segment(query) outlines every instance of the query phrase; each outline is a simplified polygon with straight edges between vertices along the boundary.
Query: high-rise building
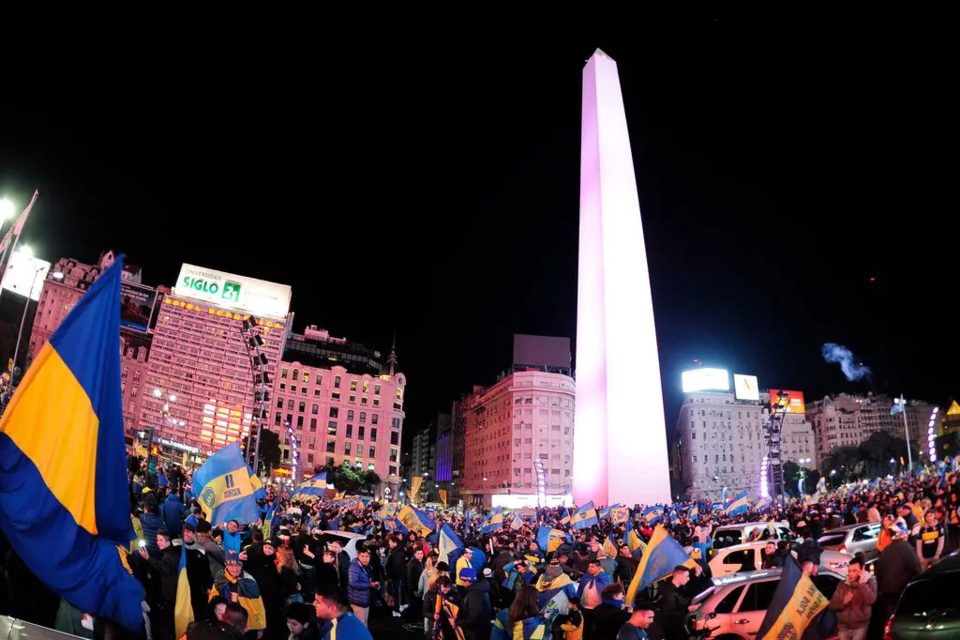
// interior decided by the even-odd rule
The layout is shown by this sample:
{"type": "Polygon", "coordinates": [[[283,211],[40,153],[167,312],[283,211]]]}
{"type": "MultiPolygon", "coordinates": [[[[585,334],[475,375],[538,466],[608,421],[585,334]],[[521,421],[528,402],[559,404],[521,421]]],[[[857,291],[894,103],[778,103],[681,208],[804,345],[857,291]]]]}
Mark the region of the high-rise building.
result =
{"type": "Polygon", "coordinates": [[[435,482],[448,492],[448,496],[452,494],[450,485],[453,481],[453,451],[452,424],[451,415],[446,413],[439,413],[437,423],[436,456],[436,463],[435,482]]]}
{"type": "Polygon", "coordinates": [[[409,475],[412,483],[412,478],[421,477],[423,482],[419,498],[423,501],[425,496],[432,492],[436,470],[436,458],[437,444],[432,435],[432,430],[428,427],[416,433],[413,438],[412,449],[412,457],[409,475]]]}
{"type": "Polygon", "coordinates": [[[400,460],[406,379],[397,369],[396,353],[392,350],[384,362],[380,353],[361,344],[336,337],[312,325],[301,334],[291,333],[287,339],[271,403],[270,426],[280,432],[283,463],[292,463],[292,449],[287,428],[292,427],[298,439],[300,474],[310,474],[325,467],[349,465],[357,472],[375,471],[383,483],[380,488],[386,495],[397,495],[400,479],[400,460]]]}
{"type": "Polygon", "coordinates": [[[244,321],[257,325],[264,343],[260,349],[267,359],[266,370],[271,380],[275,377],[289,323],[290,287],[200,267],[184,264],[172,292],[164,295],[160,302],[147,368],[146,383],[138,389],[142,396],[140,427],[153,426],[155,437],[197,448],[202,455],[209,455],[227,444],[249,435],[252,424],[255,391],[250,346],[242,333],[244,321]]]}

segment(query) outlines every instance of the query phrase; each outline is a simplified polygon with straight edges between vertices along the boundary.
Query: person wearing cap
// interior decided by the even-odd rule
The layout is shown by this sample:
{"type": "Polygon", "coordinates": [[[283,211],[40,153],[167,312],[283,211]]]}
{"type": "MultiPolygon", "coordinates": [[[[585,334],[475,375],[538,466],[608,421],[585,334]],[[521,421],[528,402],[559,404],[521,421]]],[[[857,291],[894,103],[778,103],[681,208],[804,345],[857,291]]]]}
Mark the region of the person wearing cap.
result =
{"type": "Polygon", "coordinates": [[[599,559],[594,557],[587,562],[587,572],[580,580],[576,596],[581,603],[584,620],[583,636],[584,640],[591,640],[593,636],[594,611],[602,603],[602,594],[606,586],[613,581],[603,570],[599,559]]]}
{"type": "Polygon", "coordinates": [[[652,625],[655,617],[654,610],[654,604],[648,599],[639,596],[634,603],[632,612],[629,619],[622,626],[615,640],[649,640],[646,630],[652,625]]]}
{"type": "Polygon", "coordinates": [[[274,540],[264,540],[262,530],[254,530],[254,541],[246,550],[246,556],[243,560],[243,569],[252,576],[259,587],[267,619],[267,628],[271,630],[271,638],[283,632],[285,621],[283,617],[283,600],[280,586],[278,570],[276,566],[276,549],[274,540]]]}
{"type": "Polygon", "coordinates": [[[199,620],[203,618],[207,609],[207,594],[213,583],[212,576],[204,547],[198,541],[194,526],[186,521],[183,526],[182,539],[182,545],[185,551],[187,574],[191,592],[191,602],[194,613],[194,619],[199,620]]]}
{"type": "Polygon", "coordinates": [[[491,632],[491,620],[493,616],[490,598],[490,587],[486,580],[478,580],[477,571],[471,567],[465,567],[458,572],[458,580],[466,586],[462,604],[457,619],[457,626],[463,631],[465,640],[488,640],[491,632]]]}
{"type": "MultiPolygon", "coordinates": [[[[536,581],[535,586],[539,593],[538,604],[542,611],[546,609],[548,604],[562,591],[567,600],[576,597],[576,587],[568,575],[563,571],[558,558],[554,556],[549,561],[544,571],[536,581]]],[[[550,619],[551,626],[554,620],[550,619]]]]}
{"type": "Polygon", "coordinates": [[[468,568],[472,566],[473,550],[471,547],[466,547],[456,564],[456,579],[455,584],[462,589],[464,589],[468,586],[460,580],[460,573],[464,568],[468,568]]]}
{"type": "Polygon", "coordinates": [[[217,574],[214,579],[214,585],[210,593],[211,599],[217,596],[223,596],[229,602],[240,604],[248,615],[247,630],[258,632],[257,636],[261,638],[266,627],[266,615],[260,589],[255,580],[250,574],[243,571],[242,563],[237,552],[228,550],[225,555],[225,569],[217,574]]]}
{"type": "Polygon", "coordinates": [[[877,603],[882,611],[885,619],[892,615],[901,594],[908,583],[920,573],[920,564],[916,551],[912,545],[907,542],[909,532],[905,523],[899,524],[895,522],[890,529],[894,539],[881,553],[875,564],[878,596],[877,603]]]}
{"type": "Polygon", "coordinates": [[[364,623],[351,611],[351,607],[342,591],[335,585],[318,585],[314,600],[314,606],[316,618],[322,625],[320,629],[320,640],[374,640],[364,623]]]}

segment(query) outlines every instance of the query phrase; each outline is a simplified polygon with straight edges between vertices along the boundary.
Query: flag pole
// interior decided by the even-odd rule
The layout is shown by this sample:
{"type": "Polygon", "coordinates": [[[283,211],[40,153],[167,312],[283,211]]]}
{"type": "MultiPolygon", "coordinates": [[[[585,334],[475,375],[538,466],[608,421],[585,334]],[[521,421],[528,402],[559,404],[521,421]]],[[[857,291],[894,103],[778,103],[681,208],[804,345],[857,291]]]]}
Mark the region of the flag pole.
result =
{"type": "Polygon", "coordinates": [[[908,472],[912,472],[912,457],[908,421],[905,400],[903,394],[901,394],[900,399],[901,411],[903,418],[907,450],[908,466],[908,472]]]}

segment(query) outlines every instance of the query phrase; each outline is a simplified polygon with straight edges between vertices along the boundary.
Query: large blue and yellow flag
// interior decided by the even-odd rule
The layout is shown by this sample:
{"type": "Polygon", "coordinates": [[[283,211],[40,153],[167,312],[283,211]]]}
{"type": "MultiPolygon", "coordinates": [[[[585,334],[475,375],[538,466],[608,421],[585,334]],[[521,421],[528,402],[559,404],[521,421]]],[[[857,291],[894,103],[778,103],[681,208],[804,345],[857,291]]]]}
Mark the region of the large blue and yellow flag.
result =
{"type": "Polygon", "coordinates": [[[750,506],[747,491],[742,491],[735,497],[728,502],[724,507],[724,512],[729,516],[736,516],[748,511],[750,506]]]}
{"type": "Polygon", "coordinates": [[[800,638],[819,637],[818,625],[811,626],[824,609],[829,605],[829,599],[820,592],[809,577],[805,575],[793,557],[787,555],[780,579],[756,636],[758,640],[771,640],[779,638],[800,638]]]}
{"type": "Polygon", "coordinates": [[[646,546],[640,537],[638,532],[632,527],[632,520],[627,520],[625,534],[625,544],[627,544],[631,552],[632,558],[639,559],[646,546]]]}
{"type": "Polygon", "coordinates": [[[213,524],[222,524],[234,520],[241,524],[248,524],[257,520],[259,516],[259,510],[254,497],[254,488],[251,482],[249,470],[244,460],[238,442],[233,442],[213,455],[194,473],[192,485],[197,492],[197,500],[203,510],[205,518],[213,524]]]}
{"type": "Polygon", "coordinates": [[[320,498],[324,496],[327,484],[326,473],[325,471],[316,474],[305,480],[298,486],[291,499],[294,500],[308,500],[320,498]]]}
{"type": "Polygon", "coordinates": [[[405,505],[399,512],[396,517],[405,526],[408,531],[415,531],[424,537],[436,528],[436,523],[424,514],[424,513],[409,505],[405,505]]]}
{"type": "Polygon", "coordinates": [[[688,517],[691,522],[695,522],[699,517],[699,505],[695,504],[688,512],[688,517]]]}
{"type": "Polygon", "coordinates": [[[250,477],[250,481],[254,491],[254,498],[257,500],[267,500],[267,494],[262,482],[258,476],[253,471],[249,464],[247,467],[250,477]]]}
{"type": "Polygon", "coordinates": [[[655,505],[645,508],[642,515],[645,522],[652,524],[661,519],[665,511],[664,507],[659,505],[655,505]]]}
{"type": "Polygon", "coordinates": [[[174,611],[175,629],[175,638],[181,638],[186,634],[188,625],[194,620],[190,587],[186,565],[186,549],[185,545],[181,544],[181,555],[178,568],[178,578],[176,592],[174,611]]]}
{"type": "Polygon", "coordinates": [[[616,558],[618,554],[618,548],[612,534],[608,534],[602,545],[602,549],[608,558],[616,558]]]}
{"type": "Polygon", "coordinates": [[[683,565],[690,567],[695,566],[695,562],[671,534],[662,525],[658,525],[645,549],[637,568],[634,577],[629,586],[626,597],[626,603],[632,606],[637,593],[651,584],[671,574],[676,566],[683,565]]]}
{"type": "Polygon", "coordinates": [[[537,544],[544,553],[550,553],[556,551],[557,548],[566,541],[573,541],[563,530],[548,528],[550,527],[542,526],[538,529],[537,536],[537,544]]]}
{"type": "Polygon", "coordinates": [[[482,534],[488,534],[503,528],[503,515],[501,507],[497,507],[485,518],[480,529],[482,534]]]}
{"type": "Polygon", "coordinates": [[[123,566],[118,546],[127,547],[134,534],[131,524],[121,401],[119,340],[120,288],[123,260],[121,255],[84,295],[34,360],[0,421],[0,526],[23,561],[50,589],[82,611],[113,620],[133,630],[142,629],[143,588],[123,566]]]}
{"type": "Polygon", "coordinates": [[[620,524],[625,523],[630,516],[629,507],[622,506],[622,507],[611,508],[610,516],[613,524],[620,524]]]}
{"type": "Polygon", "coordinates": [[[609,506],[598,510],[598,517],[601,519],[606,519],[611,517],[613,510],[618,508],[621,506],[619,502],[609,506]]]}
{"type": "Polygon", "coordinates": [[[564,526],[569,525],[571,521],[571,517],[569,511],[567,507],[561,507],[563,515],[560,519],[558,523],[564,526]]]}
{"type": "Polygon", "coordinates": [[[449,524],[444,524],[439,533],[438,548],[439,556],[438,561],[446,562],[449,564],[449,556],[456,550],[464,548],[464,544],[456,534],[453,529],[449,524]]]}
{"type": "Polygon", "coordinates": [[[577,530],[599,525],[599,521],[597,513],[592,500],[578,509],[576,513],[571,517],[570,522],[573,528],[577,530]]]}

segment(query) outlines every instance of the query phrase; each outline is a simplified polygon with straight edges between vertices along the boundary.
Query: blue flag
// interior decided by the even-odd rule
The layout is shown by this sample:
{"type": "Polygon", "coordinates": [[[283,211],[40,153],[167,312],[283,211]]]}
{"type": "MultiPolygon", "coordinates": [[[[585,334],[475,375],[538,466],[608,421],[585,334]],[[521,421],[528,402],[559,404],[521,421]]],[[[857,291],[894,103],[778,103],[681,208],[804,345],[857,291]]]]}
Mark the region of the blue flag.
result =
{"type": "Polygon", "coordinates": [[[316,474],[303,481],[294,493],[291,500],[305,500],[318,498],[324,496],[326,487],[326,471],[316,474]]]}
{"type": "Polygon", "coordinates": [[[584,529],[593,526],[599,525],[599,521],[597,513],[592,500],[578,509],[576,513],[571,517],[570,521],[574,529],[584,529]]]}
{"type": "Polygon", "coordinates": [[[749,510],[750,504],[747,495],[747,491],[742,491],[729,502],[725,505],[724,510],[727,515],[734,516],[745,513],[749,510]]]}
{"type": "Polygon", "coordinates": [[[677,541],[662,525],[658,525],[644,551],[627,592],[626,602],[632,604],[638,591],[642,590],[651,584],[671,574],[676,566],[683,565],[693,568],[695,562],[677,541]]]}
{"type": "Polygon", "coordinates": [[[450,556],[454,551],[463,549],[464,545],[453,529],[449,524],[444,524],[439,533],[438,549],[439,555],[438,561],[447,562],[450,556]]]}
{"type": "Polygon", "coordinates": [[[238,443],[234,442],[214,454],[193,475],[193,486],[198,492],[198,501],[208,521],[215,524],[226,523],[234,519],[243,524],[249,524],[259,518],[259,512],[256,502],[248,468],[244,460],[238,443]]]}
{"type": "Polygon", "coordinates": [[[787,555],[781,575],[768,608],[756,636],[757,640],[771,640],[784,637],[799,638],[819,637],[818,631],[819,623],[817,619],[829,604],[829,599],[820,592],[809,577],[803,573],[793,556],[787,555]]]}
{"type": "Polygon", "coordinates": [[[120,380],[120,288],[124,257],[120,255],[111,267],[93,284],[37,355],[0,420],[0,526],[22,560],[45,585],[80,610],[116,621],[133,631],[142,629],[143,588],[124,567],[125,551],[117,549],[129,544],[134,535],[130,517],[120,380]]]}

